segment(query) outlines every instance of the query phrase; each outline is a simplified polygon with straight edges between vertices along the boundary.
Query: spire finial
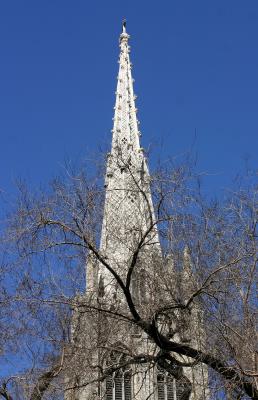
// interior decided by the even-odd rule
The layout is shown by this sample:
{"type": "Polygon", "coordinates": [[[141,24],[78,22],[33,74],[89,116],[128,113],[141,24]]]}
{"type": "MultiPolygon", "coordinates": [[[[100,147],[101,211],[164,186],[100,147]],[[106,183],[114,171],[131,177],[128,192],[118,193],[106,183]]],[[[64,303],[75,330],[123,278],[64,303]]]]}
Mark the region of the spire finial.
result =
{"type": "Polygon", "coordinates": [[[124,18],[122,22],[122,31],[120,35],[120,44],[123,40],[123,42],[127,42],[130,37],[126,30],[126,19],[124,18]]]}
{"type": "Polygon", "coordinates": [[[122,25],[122,33],[126,33],[126,18],[123,18],[122,25]]]}

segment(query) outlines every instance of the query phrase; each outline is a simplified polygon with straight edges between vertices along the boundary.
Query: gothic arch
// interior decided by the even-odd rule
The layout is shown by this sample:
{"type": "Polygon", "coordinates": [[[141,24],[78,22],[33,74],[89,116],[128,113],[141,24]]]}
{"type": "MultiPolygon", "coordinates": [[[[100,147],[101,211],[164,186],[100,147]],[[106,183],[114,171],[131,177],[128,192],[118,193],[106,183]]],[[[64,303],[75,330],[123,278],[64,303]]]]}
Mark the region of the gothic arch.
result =
{"type": "Polygon", "coordinates": [[[191,392],[191,387],[190,383],[187,378],[183,376],[179,379],[177,379],[167,372],[162,370],[163,369],[158,369],[157,374],[157,400],[189,400],[191,392]]]}
{"type": "Polygon", "coordinates": [[[158,371],[157,374],[157,396],[158,400],[175,400],[177,399],[176,394],[176,384],[175,380],[172,376],[167,373],[162,371],[158,371]]]}
{"type": "Polygon", "coordinates": [[[112,369],[112,365],[114,368],[106,378],[104,388],[104,400],[132,400],[132,373],[130,365],[126,365],[127,358],[125,354],[119,351],[125,350],[125,347],[121,345],[117,345],[118,350],[109,352],[106,359],[106,366],[112,369]],[[120,364],[122,368],[118,368],[120,364]]]}

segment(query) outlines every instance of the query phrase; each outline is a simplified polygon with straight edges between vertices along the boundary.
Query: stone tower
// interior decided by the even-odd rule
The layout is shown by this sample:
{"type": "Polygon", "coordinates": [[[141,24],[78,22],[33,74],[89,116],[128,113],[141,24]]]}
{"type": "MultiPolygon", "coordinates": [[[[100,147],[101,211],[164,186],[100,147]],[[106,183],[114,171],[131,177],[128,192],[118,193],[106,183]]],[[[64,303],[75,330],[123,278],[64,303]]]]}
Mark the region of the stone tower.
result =
{"type": "MultiPolygon", "coordinates": [[[[162,268],[163,262],[159,237],[155,222],[155,218],[150,186],[150,178],[144,152],[140,145],[140,132],[131,70],[129,36],[124,22],[119,41],[120,47],[119,65],[113,123],[111,152],[107,155],[107,162],[105,182],[105,197],[104,212],[98,257],[91,251],[87,263],[87,290],[85,295],[78,298],[78,310],[74,312],[72,331],[73,343],[77,350],[76,356],[72,356],[70,378],[67,385],[70,389],[66,393],[66,400],[88,400],[92,399],[115,400],[178,400],[182,399],[201,400],[208,399],[207,388],[207,370],[200,366],[184,369],[185,374],[192,383],[192,394],[187,396],[184,386],[184,381],[180,382],[152,364],[148,365],[132,365],[126,362],[127,356],[132,353],[137,356],[143,353],[153,357],[158,350],[148,337],[126,321],[116,325],[116,315],[128,315],[128,306],[124,300],[124,294],[116,283],[115,273],[130,286],[134,303],[144,313],[150,312],[155,305],[155,296],[157,277],[157,265],[162,268]],[[98,313],[97,309],[105,309],[114,314],[114,323],[110,324],[104,313],[98,313]],[[129,274],[136,252],[137,254],[137,264],[129,274]],[[87,312],[80,314],[80,303],[82,308],[87,304],[87,312]],[[117,365],[123,366],[117,369],[117,365]],[[106,266],[111,266],[111,270],[106,266]]],[[[182,276],[185,281],[192,279],[190,257],[186,250],[184,256],[184,265],[182,276]]],[[[194,325],[196,330],[200,314],[197,309],[194,325]]]]}

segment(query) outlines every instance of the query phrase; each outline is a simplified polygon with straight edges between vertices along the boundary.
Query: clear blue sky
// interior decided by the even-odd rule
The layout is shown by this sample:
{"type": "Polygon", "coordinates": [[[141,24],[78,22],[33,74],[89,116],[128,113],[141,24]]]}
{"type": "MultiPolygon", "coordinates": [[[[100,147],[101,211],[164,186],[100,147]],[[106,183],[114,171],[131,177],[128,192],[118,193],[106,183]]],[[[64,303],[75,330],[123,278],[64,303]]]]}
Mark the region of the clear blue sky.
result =
{"type": "Polygon", "coordinates": [[[163,143],[162,157],[179,154],[187,150],[194,142],[199,158],[199,169],[212,173],[210,188],[215,191],[227,184],[230,177],[241,169],[245,157],[249,155],[251,166],[258,166],[258,0],[193,0],[139,1],[35,0],[7,0],[0,3],[0,190],[11,191],[14,179],[18,176],[24,177],[34,185],[47,181],[61,169],[66,157],[74,161],[80,160],[110,142],[115,90],[118,67],[118,38],[123,17],[127,17],[127,28],[131,36],[133,70],[144,146],[152,145],[155,154],[155,143],[163,143]]]}

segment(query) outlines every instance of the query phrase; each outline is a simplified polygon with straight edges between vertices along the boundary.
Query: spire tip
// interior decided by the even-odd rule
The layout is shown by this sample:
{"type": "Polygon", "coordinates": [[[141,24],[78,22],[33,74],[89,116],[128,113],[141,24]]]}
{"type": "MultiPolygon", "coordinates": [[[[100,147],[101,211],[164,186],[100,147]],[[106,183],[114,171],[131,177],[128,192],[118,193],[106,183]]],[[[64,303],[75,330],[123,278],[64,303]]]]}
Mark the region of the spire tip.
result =
{"type": "Polygon", "coordinates": [[[123,18],[122,25],[122,33],[126,33],[126,18],[123,18]]]}
{"type": "Polygon", "coordinates": [[[120,45],[123,42],[127,42],[130,37],[131,36],[127,33],[126,28],[126,19],[124,18],[122,22],[122,31],[120,35],[120,45]]]}

